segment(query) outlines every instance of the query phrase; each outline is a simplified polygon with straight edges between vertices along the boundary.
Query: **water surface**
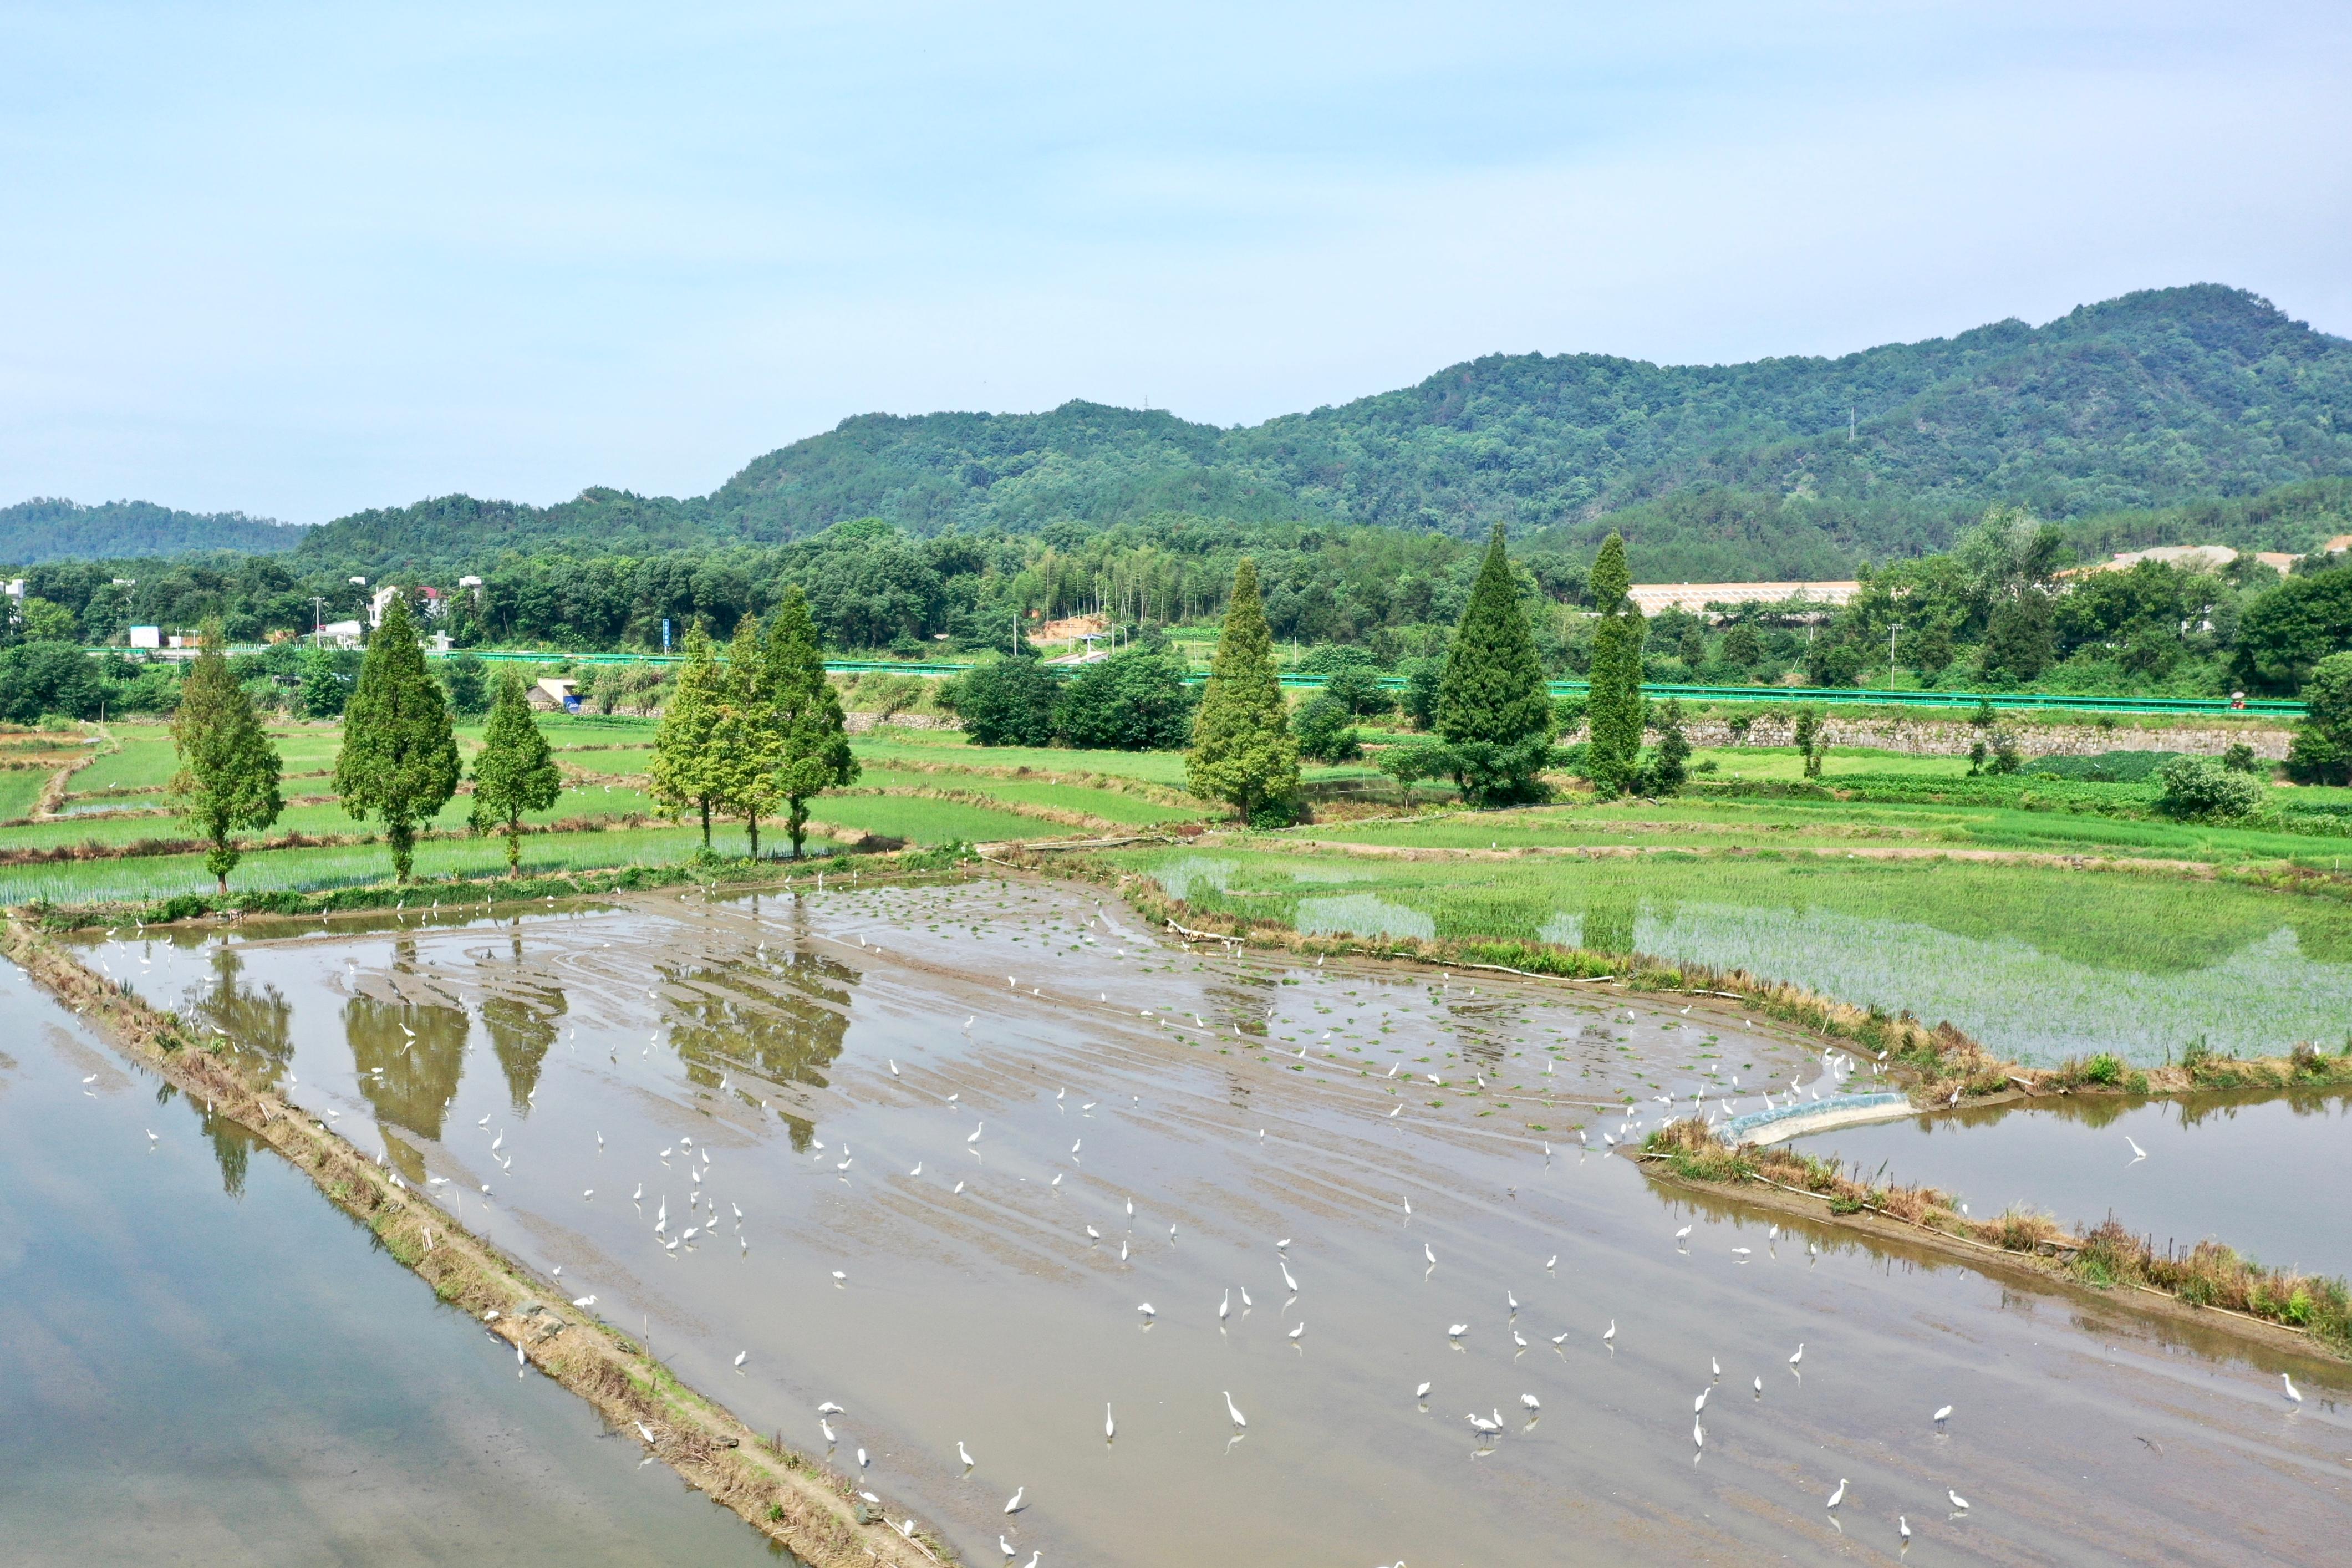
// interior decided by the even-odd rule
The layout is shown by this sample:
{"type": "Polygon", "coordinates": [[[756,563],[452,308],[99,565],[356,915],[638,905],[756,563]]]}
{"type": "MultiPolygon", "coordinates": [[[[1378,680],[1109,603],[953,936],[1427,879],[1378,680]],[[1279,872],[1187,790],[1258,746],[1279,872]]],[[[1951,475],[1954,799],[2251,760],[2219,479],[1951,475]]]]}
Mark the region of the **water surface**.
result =
{"type": "Polygon", "coordinates": [[[11,966],[0,965],[0,1011],[9,1021],[0,1063],[0,1339],[9,1363],[0,1381],[0,1557],[12,1564],[419,1563],[469,1560],[507,1563],[776,1563],[764,1541],[658,1466],[640,1468],[638,1445],[607,1436],[590,1407],[533,1372],[520,1376],[510,1350],[448,1308],[276,1156],[121,1062],[11,966]]]}
{"type": "Polygon", "coordinates": [[[1811,1046],[1705,998],[1673,1006],[1504,978],[1236,959],[1154,940],[1086,889],[1006,881],[857,892],[835,879],[824,894],[643,897],[502,921],[411,915],[176,946],[121,931],[92,958],[228,1039],[286,1089],[524,1259],[650,1339],[684,1378],[945,1530],[968,1560],[1138,1564],[1886,1559],[1906,1516],[1923,1552],[1997,1562],[2305,1561],[2352,1518],[2340,1369],[2242,1355],[2230,1341],[2146,1326],[2098,1299],[2024,1291],[1957,1267],[1662,1194],[1627,1161],[1583,1152],[1695,1093],[1815,1076],[1811,1046]],[[2311,1397],[2294,1411],[2275,1394],[2284,1366],[2311,1397]]]}

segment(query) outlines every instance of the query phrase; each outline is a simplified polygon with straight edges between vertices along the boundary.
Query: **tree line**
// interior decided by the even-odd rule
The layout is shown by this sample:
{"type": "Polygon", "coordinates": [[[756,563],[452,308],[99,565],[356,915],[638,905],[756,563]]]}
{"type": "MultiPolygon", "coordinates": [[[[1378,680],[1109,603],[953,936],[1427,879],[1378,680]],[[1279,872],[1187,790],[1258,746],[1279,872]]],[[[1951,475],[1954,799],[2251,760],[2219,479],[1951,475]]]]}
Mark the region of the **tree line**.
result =
{"type": "MultiPolygon", "coordinates": [[[[379,820],[398,882],[411,878],[416,831],[441,812],[458,789],[462,773],[447,698],[428,671],[405,605],[394,600],[371,642],[348,706],[332,781],[337,797],[353,821],[379,820]]],[[[171,724],[179,765],[168,791],[206,843],[205,865],[222,894],[242,854],[236,834],[268,830],[283,810],[281,760],[248,693],[232,672],[219,626],[213,625],[186,676],[171,724]]],[[[518,872],[523,814],[553,806],[562,787],[552,752],[530,708],[521,674],[509,670],[501,679],[473,771],[472,830],[505,836],[509,876],[518,872]]]]}

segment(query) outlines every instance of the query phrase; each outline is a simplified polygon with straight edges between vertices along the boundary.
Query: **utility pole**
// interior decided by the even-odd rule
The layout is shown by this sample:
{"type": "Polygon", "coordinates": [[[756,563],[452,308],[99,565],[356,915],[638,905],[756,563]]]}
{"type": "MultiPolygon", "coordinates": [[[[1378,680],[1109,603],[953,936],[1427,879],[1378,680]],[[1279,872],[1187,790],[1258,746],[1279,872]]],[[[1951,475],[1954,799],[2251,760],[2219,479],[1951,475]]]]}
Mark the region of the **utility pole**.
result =
{"type": "Polygon", "coordinates": [[[323,596],[314,595],[314,649],[322,649],[323,644],[323,596]]]}
{"type": "Polygon", "coordinates": [[[1895,673],[1895,635],[1904,629],[1904,623],[1894,622],[1890,624],[1889,637],[1889,681],[1892,685],[1895,673]]]}

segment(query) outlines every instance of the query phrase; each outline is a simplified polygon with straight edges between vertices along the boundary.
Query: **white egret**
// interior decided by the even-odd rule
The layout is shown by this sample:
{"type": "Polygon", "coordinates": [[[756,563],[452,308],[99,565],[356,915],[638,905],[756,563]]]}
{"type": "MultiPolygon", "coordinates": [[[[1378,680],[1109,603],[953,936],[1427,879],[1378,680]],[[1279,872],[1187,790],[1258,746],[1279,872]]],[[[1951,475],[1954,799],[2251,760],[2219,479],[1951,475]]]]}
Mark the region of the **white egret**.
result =
{"type": "Polygon", "coordinates": [[[1156,1310],[1149,1301],[1139,1305],[1138,1310],[1147,1321],[1156,1316],[1156,1310]]]}
{"type": "Polygon", "coordinates": [[[1845,1478],[1841,1478],[1838,1486],[1826,1500],[1825,1507],[1832,1510],[1837,1509],[1842,1503],[1844,1498],[1847,1484],[1845,1478]]]}
{"type": "Polygon", "coordinates": [[[2281,1375],[2284,1395],[2288,1400],[2297,1405],[2303,1404],[2303,1396],[2292,1383],[2291,1376],[2283,1371],[2281,1375]]]}
{"type": "Polygon", "coordinates": [[[1539,1400],[1534,1394],[1528,1393],[1523,1393],[1521,1396],[1521,1403],[1524,1407],[1531,1411],[1536,1411],[1540,1409],[1539,1400]]]}
{"type": "Polygon", "coordinates": [[[1433,1250],[1429,1244],[1425,1243],[1424,1248],[1425,1258],[1433,1267],[1436,1261],[1434,1257],[1433,1250]]]}
{"type": "Polygon", "coordinates": [[[821,1418],[820,1426],[825,1441],[830,1446],[838,1440],[828,1422],[821,1418]]]}
{"type": "Polygon", "coordinates": [[[1231,1292],[1229,1288],[1221,1300],[1221,1305],[1217,1315],[1221,1322],[1226,1320],[1229,1316],[1230,1310],[1231,1292]]]}
{"type": "Polygon", "coordinates": [[[1433,1385],[1432,1382],[1424,1381],[1419,1384],[1415,1391],[1415,1395],[1416,1400],[1425,1398],[1433,1385]]]}
{"type": "Polygon", "coordinates": [[[1303,1334],[1305,1325],[1303,1320],[1289,1331],[1286,1337],[1293,1341],[1298,1340],[1303,1334]]]}
{"type": "Polygon", "coordinates": [[[1954,1490],[1948,1489],[1948,1498],[1951,1505],[1956,1510],[1966,1511],[1970,1506],[1968,1500],[1961,1497],[1954,1490]]]}
{"type": "Polygon", "coordinates": [[[2147,1158],[2147,1153],[2129,1135],[2126,1134],[2126,1142],[2133,1152],[2134,1159],[2133,1163],[2147,1158]]]}
{"type": "Polygon", "coordinates": [[[1246,1419],[1234,1404],[1229,1391],[1225,1391],[1223,1394],[1230,1417],[1236,1427],[1246,1428],[1247,1425],[1246,1419]]]}
{"type": "Polygon", "coordinates": [[[734,1359],[733,1365],[739,1369],[744,1365],[748,1358],[748,1351],[740,1351],[734,1359]]]}
{"type": "Polygon", "coordinates": [[[1475,1413],[1467,1413],[1466,1418],[1481,1435],[1494,1435],[1501,1432],[1501,1426],[1498,1418],[1492,1420],[1479,1415],[1475,1413]]]}
{"type": "Polygon", "coordinates": [[[1106,1419],[1104,1430],[1107,1440],[1114,1439],[1115,1436],[1115,1423],[1113,1418],[1111,1404],[1106,1403],[1106,1419]]]}
{"type": "Polygon", "coordinates": [[[1948,1419],[1953,1412],[1953,1405],[1946,1405],[1936,1411],[1933,1415],[1932,1419],[1933,1423],[1939,1426],[1948,1419]]]}
{"type": "Polygon", "coordinates": [[[1900,1538],[1906,1547],[1911,1536],[1911,1531],[1906,1516],[1898,1515],[1898,1530],[1900,1538]]]}
{"type": "Polygon", "coordinates": [[[1754,1391],[1757,1397],[1760,1398],[1764,1391],[1760,1374],[1757,1374],[1754,1380],[1754,1391]]]}
{"type": "Polygon", "coordinates": [[[1702,1412],[1711,1391],[1711,1387],[1700,1392],[1695,1400],[1693,1408],[1695,1415],[1702,1412]]]}
{"type": "Polygon", "coordinates": [[[1015,1492],[1004,1506],[1003,1512],[1007,1514],[1014,1513],[1020,1510],[1025,1491],[1025,1486],[1015,1489],[1015,1492]]]}
{"type": "Polygon", "coordinates": [[[960,1438],[957,1443],[957,1449],[960,1460],[969,1469],[977,1464],[969,1452],[963,1441],[960,1438]]]}
{"type": "Polygon", "coordinates": [[[571,1304],[575,1308],[583,1310],[593,1308],[597,1299],[595,1295],[592,1293],[581,1298],[574,1299],[571,1304]]]}
{"type": "Polygon", "coordinates": [[[1467,1332],[1469,1325],[1465,1323],[1457,1323],[1450,1326],[1447,1333],[1449,1338],[1459,1338],[1467,1332]]]}
{"type": "Polygon", "coordinates": [[[1788,1364],[1794,1368],[1801,1363],[1804,1352],[1804,1345],[1801,1342],[1799,1346],[1788,1360],[1788,1364]]]}
{"type": "Polygon", "coordinates": [[[1616,1334],[1616,1325],[1612,1318],[1602,1337],[1605,1342],[1612,1342],[1616,1334]]]}
{"type": "Polygon", "coordinates": [[[836,1403],[827,1400],[817,1407],[817,1412],[822,1415],[827,1415],[836,1414],[845,1414],[845,1409],[836,1403]]]}

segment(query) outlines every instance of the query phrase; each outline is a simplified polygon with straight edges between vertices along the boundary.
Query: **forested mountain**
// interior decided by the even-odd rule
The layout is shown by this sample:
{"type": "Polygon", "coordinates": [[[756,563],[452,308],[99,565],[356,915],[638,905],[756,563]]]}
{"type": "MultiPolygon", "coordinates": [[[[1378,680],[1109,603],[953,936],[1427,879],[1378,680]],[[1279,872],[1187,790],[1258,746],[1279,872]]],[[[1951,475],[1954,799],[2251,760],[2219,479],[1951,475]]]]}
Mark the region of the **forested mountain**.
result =
{"type": "Polygon", "coordinates": [[[222,551],[275,554],[293,549],[310,531],[236,512],[203,514],[177,510],[142,501],[120,501],[84,506],[64,499],[37,498],[0,509],[0,562],[28,565],[57,560],[176,556],[222,551]]]}
{"type": "MultiPolygon", "coordinates": [[[[1082,402],[1036,415],[864,416],[756,459],[710,496],[674,501],[599,489],[544,510],[453,497],[340,520],[303,542],[304,557],[360,571],[485,563],[503,551],[576,547],[625,551],[791,541],[849,518],[884,517],[913,533],[1034,531],[1055,521],[1103,525],[1176,516],[1373,523],[1474,536],[1499,519],[1567,553],[1585,553],[1612,526],[1624,531],[1650,580],[1845,575],[1860,561],[1909,557],[1946,545],[1990,502],[2017,501],[2059,521],[2130,510],[2147,526],[2189,525],[2182,508],[2352,472],[2352,342],[2313,331],[2246,291],[2202,285],[2138,293],[2080,309],[2039,329],[2011,320],[1932,342],[1884,346],[1837,358],[1780,358],[1727,366],[1667,366],[1593,354],[1494,355],[1446,369],[1414,386],[1234,430],[1082,402]]],[[[2276,510],[2260,521],[2213,514],[2207,524],[2301,525],[2276,510]]],[[[2246,543],[2305,548],[2267,535],[2246,543]]]]}

